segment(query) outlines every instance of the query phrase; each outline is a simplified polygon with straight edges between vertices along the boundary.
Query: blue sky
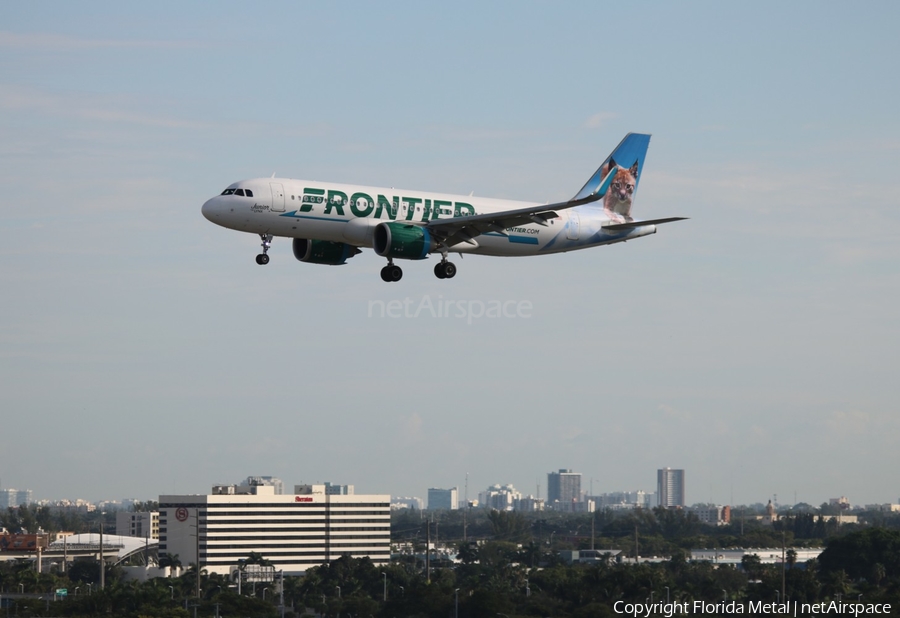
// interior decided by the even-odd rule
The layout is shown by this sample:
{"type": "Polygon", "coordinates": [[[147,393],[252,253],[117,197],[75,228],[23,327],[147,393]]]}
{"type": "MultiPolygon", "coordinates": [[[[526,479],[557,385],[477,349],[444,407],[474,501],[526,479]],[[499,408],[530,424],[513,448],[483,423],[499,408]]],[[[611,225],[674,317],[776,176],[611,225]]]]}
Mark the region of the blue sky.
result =
{"type": "Polygon", "coordinates": [[[471,495],[494,483],[512,483],[525,493],[546,492],[546,473],[563,467],[580,471],[596,491],[654,490],[657,467],[686,468],[688,501],[740,502],[819,502],[842,495],[859,504],[900,500],[897,397],[900,199],[897,4],[875,1],[859,12],[838,3],[452,4],[153,3],[87,3],[7,3],[0,7],[0,235],[0,410],[0,479],[5,487],[32,488],[37,498],[151,498],[163,493],[195,493],[254,474],[271,474],[293,483],[319,481],[355,484],[359,492],[425,496],[427,488],[469,484],[471,495]],[[453,281],[435,280],[429,263],[409,263],[402,283],[386,286],[377,275],[384,262],[368,250],[340,268],[296,263],[286,240],[276,238],[268,267],[254,264],[259,239],[215,227],[200,217],[199,205],[237,179],[271,175],[531,200],[570,198],[628,130],[654,134],[634,211],[640,217],[691,216],[628,244],[535,259],[466,257],[453,281]],[[369,318],[370,302],[425,299],[530,301],[532,317],[520,319],[369,318]]]}

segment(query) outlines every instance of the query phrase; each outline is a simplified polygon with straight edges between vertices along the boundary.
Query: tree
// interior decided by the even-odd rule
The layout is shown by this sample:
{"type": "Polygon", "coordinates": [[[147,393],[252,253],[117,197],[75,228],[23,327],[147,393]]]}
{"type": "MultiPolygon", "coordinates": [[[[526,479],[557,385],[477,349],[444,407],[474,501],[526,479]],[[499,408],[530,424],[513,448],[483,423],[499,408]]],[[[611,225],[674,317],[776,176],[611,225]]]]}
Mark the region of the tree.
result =
{"type": "Polygon", "coordinates": [[[886,572],[885,568],[883,564],[879,562],[872,565],[872,582],[875,586],[879,586],[881,581],[884,579],[886,572]]]}
{"type": "Polygon", "coordinates": [[[527,540],[531,536],[530,527],[521,513],[515,512],[492,510],[489,515],[493,535],[495,540],[519,542],[527,540]]]}
{"type": "Polygon", "coordinates": [[[741,566],[744,571],[751,580],[759,579],[759,577],[762,571],[762,565],[760,557],[756,554],[744,554],[741,560],[741,566]]]}
{"type": "Polygon", "coordinates": [[[825,574],[843,571],[851,579],[869,578],[873,575],[872,565],[881,564],[885,568],[883,577],[894,578],[900,576],[900,530],[892,530],[880,528],[871,528],[834,538],[829,540],[826,548],[819,557],[819,565],[825,574]]]}
{"type": "Polygon", "coordinates": [[[182,566],[182,562],[178,554],[170,554],[166,553],[159,557],[159,566],[162,567],[180,568],[182,566]]]}
{"type": "Polygon", "coordinates": [[[796,563],[797,559],[797,552],[792,548],[787,550],[785,557],[786,563],[789,569],[793,569],[796,563]]]}

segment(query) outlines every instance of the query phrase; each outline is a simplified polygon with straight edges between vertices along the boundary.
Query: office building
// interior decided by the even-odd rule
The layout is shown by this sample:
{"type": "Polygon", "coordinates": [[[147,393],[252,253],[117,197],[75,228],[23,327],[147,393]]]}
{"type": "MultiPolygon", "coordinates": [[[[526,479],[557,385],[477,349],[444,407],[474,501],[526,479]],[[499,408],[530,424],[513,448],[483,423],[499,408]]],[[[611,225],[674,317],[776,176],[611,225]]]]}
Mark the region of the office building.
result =
{"type": "Polygon", "coordinates": [[[729,524],[731,520],[731,510],[730,506],[712,505],[707,505],[690,509],[691,513],[695,515],[700,523],[716,526],[720,526],[729,524]]]}
{"type": "Polygon", "coordinates": [[[458,499],[458,487],[448,489],[428,488],[428,510],[455,510],[459,508],[458,499]]]}
{"type": "Polygon", "coordinates": [[[682,469],[663,468],[658,470],[658,480],[657,491],[658,505],[668,508],[673,507],[685,507],[685,471],[682,469]]]}
{"type": "Polygon", "coordinates": [[[539,499],[532,495],[521,498],[515,502],[513,510],[525,512],[539,512],[544,510],[545,503],[543,499],[539,499]]]}
{"type": "Polygon", "coordinates": [[[214,486],[210,495],[164,495],[159,497],[159,555],[178,555],[183,564],[196,563],[198,552],[201,566],[211,572],[228,575],[252,552],[258,553],[286,574],[302,574],[309,568],[327,563],[344,555],[356,558],[368,557],[376,564],[384,564],[390,561],[390,495],[327,495],[324,485],[297,486],[300,491],[292,495],[277,495],[272,485],[230,486],[214,486]],[[196,530],[199,525],[199,541],[196,530]]]}
{"type": "Polygon", "coordinates": [[[21,506],[26,506],[33,503],[32,490],[18,490],[10,488],[11,489],[0,489],[0,508],[4,509],[9,508],[15,508],[21,506]]]}
{"type": "Polygon", "coordinates": [[[408,509],[413,510],[424,510],[424,502],[421,498],[415,497],[393,497],[392,499],[391,506],[392,510],[408,509]]]}
{"type": "Polygon", "coordinates": [[[326,495],[354,495],[355,491],[354,485],[345,485],[333,484],[329,482],[324,482],[326,495]]]}
{"type": "Polygon", "coordinates": [[[270,476],[248,476],[244,484],[247,486],[272,486],[276,495],[284,495],[284,485],[282,480],[276,477],[270,476]]]}
{"type": "Polygon", "coordinates": [[[516,503],[522,498],[521,493],[516,490],[511,484],[503,485],[498,484],[490,487],[485,491],[479,493],[479,505],[489,509],[503,511],[513,511],[516,503]]]}
{"type": "Polygon", "coordinates": [[[120,536],[125,536],[154,539],[159,539],[159,511],[147,512],[140,512],[118,511],[116,514],[116,534],[120,536]]]}
{"type": "Polygon", "coordinates": [[[657,505],[655,494],[639,490],[637,491],[624,491],[604,493],[593,496],[586,496],[586,500],[591,499],[595,501],[597,510],[625,510],[637,508],[651,508],[657,505]]]}
{"type": "Polygon", "coordinates": [[[575,473],[568,469],[561,469],[557,472],[548,473],[548,488],[547,503],[552,508],[557,508],[558,505],[567,505],[573,502],[580,501],[581,495],[581,473],[575,473]]]}

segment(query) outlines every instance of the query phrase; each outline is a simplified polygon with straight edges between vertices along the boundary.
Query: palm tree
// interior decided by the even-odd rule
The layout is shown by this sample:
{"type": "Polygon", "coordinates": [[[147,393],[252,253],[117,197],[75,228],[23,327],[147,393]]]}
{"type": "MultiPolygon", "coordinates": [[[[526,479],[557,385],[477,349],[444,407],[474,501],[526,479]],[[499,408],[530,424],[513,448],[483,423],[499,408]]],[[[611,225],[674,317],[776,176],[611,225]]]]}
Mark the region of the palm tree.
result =
{"type": "Polygon", "coordinates": [[[169,554],[167,553],[159,558],[159,566],[162,567],[181,568],[182,564],[178,554],[169,554]]]}
{"type": "Polygon", "coordinates": [[[793,569],[793,568],[797,561],[797,552],[793,549],[787,549],[785,561],[789,569],[793,569]]]}

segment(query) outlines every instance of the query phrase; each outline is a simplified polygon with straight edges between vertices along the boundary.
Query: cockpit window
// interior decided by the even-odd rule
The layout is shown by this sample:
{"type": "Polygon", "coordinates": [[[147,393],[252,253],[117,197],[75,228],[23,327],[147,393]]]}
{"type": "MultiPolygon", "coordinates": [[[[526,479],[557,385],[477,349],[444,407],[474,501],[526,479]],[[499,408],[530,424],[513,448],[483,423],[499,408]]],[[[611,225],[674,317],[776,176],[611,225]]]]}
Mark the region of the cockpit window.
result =
{"type": "Polygon", "coordinates": [[[240,196],[253,197],[253,193],[250,189],[232,188],[226,188],[220,195],[236,195],[240,196]]]}

